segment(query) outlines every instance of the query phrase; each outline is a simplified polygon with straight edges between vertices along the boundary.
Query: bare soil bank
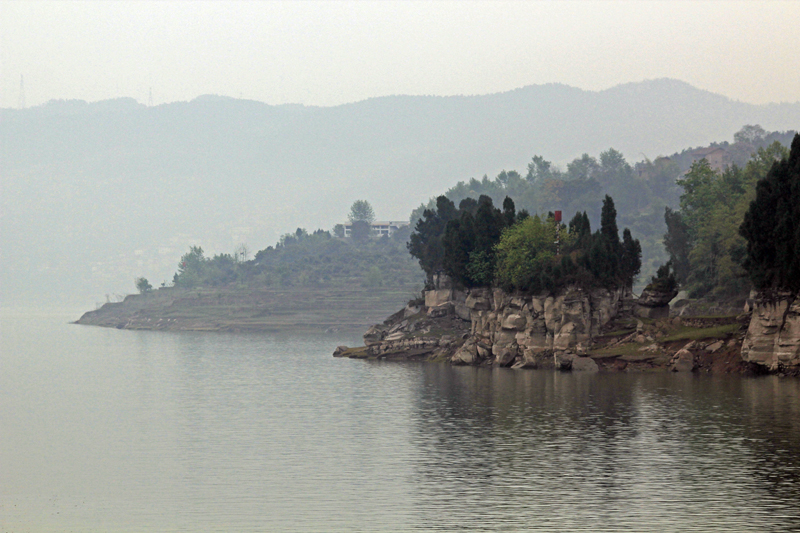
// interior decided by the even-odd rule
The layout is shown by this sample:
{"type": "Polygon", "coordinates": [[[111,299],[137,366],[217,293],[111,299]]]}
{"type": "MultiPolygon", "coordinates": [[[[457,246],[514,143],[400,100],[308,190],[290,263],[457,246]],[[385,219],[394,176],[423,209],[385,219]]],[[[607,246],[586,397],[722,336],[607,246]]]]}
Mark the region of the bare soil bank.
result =
{"type": "Polygon", "coordinates": [[[381,320],[406,302],[413,294],[413,288],[366,288],[358,286],[347,286],[335,288],[317,288],[307,287],[279,289],[221,288],[183,289],[167,288],[140,295],[129,295],[120,303],[107,303],[98,309],[84,314],[74,323],[122,329],[212,331],[306,331],[310,332],[362,330],[369,325],[381,320]]]}

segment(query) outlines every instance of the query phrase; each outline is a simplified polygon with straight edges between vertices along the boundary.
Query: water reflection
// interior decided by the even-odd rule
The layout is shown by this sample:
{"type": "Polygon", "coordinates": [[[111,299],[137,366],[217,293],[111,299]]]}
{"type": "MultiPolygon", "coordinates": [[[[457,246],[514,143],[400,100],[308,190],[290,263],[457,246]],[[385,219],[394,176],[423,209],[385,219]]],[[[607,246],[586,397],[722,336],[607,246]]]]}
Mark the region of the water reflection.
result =
{"type": "Polygon", "coordinates": [[[223,531],[407,531],[411,530],[612,531],[787,531],[800,525],[800,381],[772,378],[751,379],[663,374],[570,374],[333,359],[330,348],[355,341],[324,336],[298,336],[115,331],[22,319],[3,323],[0,369],[0,523],[3,531],[223,531]]]}
{"type": "Polygon", "coordinates": [[[444,529],[491,524],[512,529],[615,530],[629,528],[639,531],[672,529],[704,531],[734,529],[782,530],[800,524],[800,495],[796,459],[800,450],[800,398],[797,382],[771,378],[750,379],[662,374],[622,375],[591,375],[426,366],[418,389],[415,443],[423,460],[414,464],[421,498],[441,505],[423,519],[444,529]],[[780,445],[770,445],[770,437],[780,445]]]}

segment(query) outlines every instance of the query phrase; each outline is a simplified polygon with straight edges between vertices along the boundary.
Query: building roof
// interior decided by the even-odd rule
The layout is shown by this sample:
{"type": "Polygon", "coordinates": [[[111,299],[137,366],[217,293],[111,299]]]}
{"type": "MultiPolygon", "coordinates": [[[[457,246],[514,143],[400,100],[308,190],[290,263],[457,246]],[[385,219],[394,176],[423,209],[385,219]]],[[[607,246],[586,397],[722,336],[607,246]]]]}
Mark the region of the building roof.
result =
{"type": "Polygon", "coordinates": [[[724,148],[717,146],[713,147],[699,148],[691,152],[692,155],[697,156],[703,156],[708,155],[714,152],[719,151],[728,152],[724,148]]]}

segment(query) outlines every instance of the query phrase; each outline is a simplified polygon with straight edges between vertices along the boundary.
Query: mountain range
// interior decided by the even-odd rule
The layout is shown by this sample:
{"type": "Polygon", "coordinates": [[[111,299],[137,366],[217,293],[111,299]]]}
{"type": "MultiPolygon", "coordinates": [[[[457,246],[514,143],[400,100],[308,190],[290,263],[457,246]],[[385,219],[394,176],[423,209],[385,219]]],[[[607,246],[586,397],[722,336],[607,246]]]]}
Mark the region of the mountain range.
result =
{"type": "Polygon", "coordinates": [[[594,156],[613,146],[631,162],[728,139],[745,124],[759,124],[768,130],[800,129],[800,102],[763,105],[744,104],[670,78],[621,85],[602,91],[587,91],[559,84],[529,86],[503,93],[475,96],[386,96],[333,107],[278,105],[214,96],[148,107],[126,98],[98,102],[56,101],[28,109],[0,109],[0,176],[2,183],[0,248],[3,304],[83,304],[133,290],[133,277],[144,275],[155,285],[170,279],[180,255],[191,245],[202,245],[208,253],[231,252],[242,242],[255,252],[298,227],[328,229],[344,219],[353,200],[367,199],[380,219],[403,220],[413,208],[462,180],[516,168],[522,175],[534,154],[562,165],[586,152],[594,156]]]}

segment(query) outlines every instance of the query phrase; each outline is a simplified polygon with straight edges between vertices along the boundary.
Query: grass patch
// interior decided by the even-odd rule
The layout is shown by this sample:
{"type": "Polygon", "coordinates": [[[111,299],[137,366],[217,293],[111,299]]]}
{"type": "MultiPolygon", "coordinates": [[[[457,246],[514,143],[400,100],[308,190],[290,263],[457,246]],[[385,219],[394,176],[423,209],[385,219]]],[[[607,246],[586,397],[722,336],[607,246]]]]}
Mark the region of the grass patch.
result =
{"type": "Polygon", "coordinates": [[[623,329],[610,332],[599,335],[598,338],[603,338],[620,337],[631,334],[636,331],[635,327],[628,329],[623,329]]]}
{"type": "Polygon", "coordinates": [[[646,345],[643,344],[635,343],[626,343],[618,345],[590,351],[589,356],[591,357],[600,359],[640,354],[639,349],[646,345]]]}
{"type": "Polygon", "coordinates": [[[666,342],[686,340],[697,340],[711,338],[724,338],[738,331],[740,326],[737,324],[728,324],[709,328],[700,328],[682,327],[672,334],[660,339],[660,342],[666,342]]]}

